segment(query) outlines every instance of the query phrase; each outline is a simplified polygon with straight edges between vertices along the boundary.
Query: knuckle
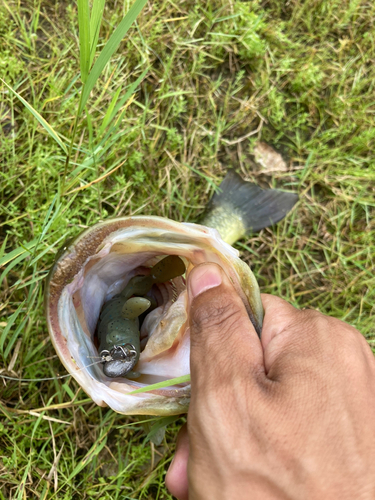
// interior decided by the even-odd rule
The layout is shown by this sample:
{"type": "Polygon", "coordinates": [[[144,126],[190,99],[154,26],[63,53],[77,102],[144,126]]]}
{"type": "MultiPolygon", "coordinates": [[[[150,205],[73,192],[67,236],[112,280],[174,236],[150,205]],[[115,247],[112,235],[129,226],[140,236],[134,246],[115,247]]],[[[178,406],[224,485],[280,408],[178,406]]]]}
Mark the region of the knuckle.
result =
{"type": "Polygon", "coordinates": [[[289,324],[277,335],[271,345],[271,349],[268,353],[268,377],[274,381],[281,381],[286,377],[295,376],[299,376],[301,372],[305,373],[316,370],[325,359],[329,362],[329,352],[331,349],[329,338],[328,323],[329,318],[316,311],[308,310],[296,311],[296,313],[290,320],[289,324]]]}
{"type": "Polygon", "coordinates": [[[314,332],[322,332],[326,330],[329,326],[329,322],[330,318],[315,310],[302,310],[298,311],[297,320],[300,324],[300,328],[303,332],[307,327],[308,333],[312,334],[314,332]]]}
{"type": "Polygon", "coordinates": [[[313,310],[301,310],[287,327],[287,335],[281,340],[283,349],[279,349],[281,361],[294,365],[298,368],[299,362],[303,362],[304,371],[317,371],[319,367],[324,367],[330,372],[334,371],[338,374],[355,377],[363,375],[363,370],[370,366],[375,370],[375,363],[370,349],[365,340],[358,330],[346,323],[313,310]],[[311,370],[307,370],[309,365],[311,370]]]}
{"type": "Polygon", "coordinates": [[[300,346],[302,342],[304,348],[309,350],[318,354],[323,346],[329,341],[330,322],[330,318],[315,310],[301,310],[296,318],[294,322],[291,326],[294,334],[293,339],[296,344],[300,346]]]}
{"type": "Polygon", "coordinates": [[[316,338],[320,331],[325,329],[325,325],[317,326],[320,321],[324,324],[324,316],[316,311],[308,310],[296,310],[295,314],[291,317],[289,321],[279,333],[277,337],[277,341],[280,352],[282,352],[286,349],[288,351],[302,350],[307,352],[319,345],[316,338]]]}
{"type": "Polygon", "coordinates": [[[343,371],[353,380],[365,380],[366,374],[369,370],[374,373],[375,367],[375,363],[373,355],[369,346],[360,332],[351,326],[336,319],[336,328],[339,332],[337,343],[337,361],[343,371]]]}

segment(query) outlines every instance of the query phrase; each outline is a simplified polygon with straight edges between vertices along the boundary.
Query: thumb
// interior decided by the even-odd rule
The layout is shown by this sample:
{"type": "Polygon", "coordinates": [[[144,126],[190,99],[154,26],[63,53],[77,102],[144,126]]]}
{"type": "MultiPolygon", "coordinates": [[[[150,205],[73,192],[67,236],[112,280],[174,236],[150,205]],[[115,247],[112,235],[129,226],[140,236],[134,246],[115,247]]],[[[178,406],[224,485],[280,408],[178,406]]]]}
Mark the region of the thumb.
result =
{"type": "Polygon", "coordinates": [[[231,382],[242,374],[248,379],[251,373],[264,373],[263,353],[260,341],[247,313],[245,306],[222,268],[216,264],[206,263],[195,267],[188,276],[188,293],[190,309],[190,331],[191,345],[190,362],[192,385],[193,389],[197,390],[201,387],[208,391],[217,386],[218,381],[231,382]]]}

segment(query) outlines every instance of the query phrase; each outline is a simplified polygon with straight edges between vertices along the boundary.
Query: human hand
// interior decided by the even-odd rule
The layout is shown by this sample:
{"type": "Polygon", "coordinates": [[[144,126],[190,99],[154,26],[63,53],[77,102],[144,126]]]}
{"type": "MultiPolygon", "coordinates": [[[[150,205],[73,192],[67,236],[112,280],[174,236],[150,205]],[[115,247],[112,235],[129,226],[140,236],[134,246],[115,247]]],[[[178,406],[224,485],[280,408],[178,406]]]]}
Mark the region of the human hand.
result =
{"type": "Polygon", "coordinates": [[[269,295],[262,295],[265,314],[261,343],[257,336],[241,300],[221,268],[214,264],[202,264],[191,272],[188,283],[191,341],[191,383],[192,391],[187,428],[181,430],[175,457],[166,476],[167,488],[180,500],[220,499],[285,500],[366,500],[375,498],[375,361],[369,346],[357,330],[345,323],[312,310],[298,310],[282,299],[269,295]]]}

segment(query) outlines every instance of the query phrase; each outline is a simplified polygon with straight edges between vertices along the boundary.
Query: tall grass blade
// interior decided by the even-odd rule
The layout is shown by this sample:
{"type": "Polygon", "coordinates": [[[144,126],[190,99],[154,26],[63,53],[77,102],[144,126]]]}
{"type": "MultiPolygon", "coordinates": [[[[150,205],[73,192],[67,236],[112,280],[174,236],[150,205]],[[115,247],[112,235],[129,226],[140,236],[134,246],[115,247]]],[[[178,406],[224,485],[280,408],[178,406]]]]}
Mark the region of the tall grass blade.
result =
{"type": "Polygon", "coordinates": [[[93,150],[93,136],[94,132],[93,128],[92,119],[90,115],[87,111],[87,109],[86,108],[86,113],[87,127],[89,134],[89,148],[91,152],[91,157],[93,157],[94,161],[94,165],[95,163],[95,155],[92,150],[93,150]]]}
{"type": "Polygon", "coordinates": [[[43,222],[42,227],[42,231],[38,239],[38,241],[34,249],[32,257],[34,257],[38,247],[40,243],[43,239],[48,229],[52,223],[54,219],[58,213],[60,208],[60,204],[59,202],[57,208],[50,221],[49,220],[56,202],[59,198],[59,193],[57,193],[54,197],[51,203],[43,222]]]}
{"type": "Polygon", "coordinates": [[[99,183],[117,170],[124,164],[126,160],[125,160],[118,165],[101,176],[97,178],[85,185],[76,188],[71,191],[69,191],[65,194],[68,195],[78,191],[81,191],[90,187],[95,184],[99,183]]]}
{"type": "Polygon", "coordinates": [[[48,133],[58,144],[64,152],[67,155],[67,149],[65,145],[61,140],[57,133],[52,127],[33,107],[22,97],[11,87],[2,79],[0,79],[4,84],[22,103],[32,114],[35,117],[48,133]]]}
{"type": "Polygon", "coordinates": [[[21,481],[20,482],[17,488],[16,494],[13,498],[16,500],[21,500],[25,498],[26,498],[26,485],[31,467],[32,467],[32,460],[31,456],[30,456],[21,481]]]}
{"type": "Polygon", "coordinates": [[[93,4],[92,8],[90,24],[90,60],[89,67],[91,67],[93,60],[95,56],[96,50],[100,29],[104,8],[105,0],[93,0],[93,4]]]}
{"type": "Polygon", "coordinates": [[[3,352],[4,344],[6,338],[11,328],[22,310],[25,304],[24,300],[18,307],[16,311],[10,316],[6,326],[1,334],[0,339],[0,351],[3,352]]]}
{"type": "MultiPolygon", "coordinates": [[[[148,68],[142,72],[142,73],[130,86],[123,97],[120,100],[116,106],[115,99],[116,95],[114,96],[101,125],[99,132],[99,137],[108,124],[111,123],[118,112],[124,105],[132,95],[135,91],[144,78],[148,72],[148,68]],[[113,101],[114,105],[112,106],[113,101]]],[[[115,128],[111,128],[111,132],[116,130],[118,126],[122,121],[117,119],[115,128]]]]}
{"type": "Polygon", "coordinates": [[[24,329],[25,326],[29,316],[25,316],[22,321],[13,334],[10,339],[5,350],[4,354],[4,358],[5,360],[9,357],[10,352],[14,345],[19,335],[24,329]]]}
{"type": "MultiPolygon", "coordinates": [[[[129,88],[126,93],[117,104],[110,117],[107,124],[109,128],[105,135],[101,140],[98,147],[102,147],[102,156],[109,149],[124,135],[128,133],[128,129],[123,129],[120,133],[116,133],[120,126],[123,118],[125,114],[128,107],[132,101],[136,87],[137,87],[149,70],[147,68],[140,76],[129,88]],[[116,120],[114,119],[119,110],[125,105],[125,106],[118,118],[116,120]]],[[[140,128],[139,124],[138,126],[132,128],[132,133],[138,128],[140,128]]],[[[104,132],[104,127],[101,126],[101,131],[104,132]]]]}
{"type": "Polygon", "coordinates": [[[39,302],[36,306],[37,310],[43,298],[42,291],[40,287],[38,295],[38,285],[32,284],[29,289],[28,293],[28,297],[19,307],[15,313],[11,316],[9,321],[1,336],[1,352],[4,353],[4,360],[8,357],[17,339],[22,332],[24,338],[25,336],[25,326],[29,318],[29,311],[33,311],[35,301],[39,296],[39,302]],[[10,330],[18,316],[20,311],[22,310],[23,306],[25,307],[26,313],[24,317],[9,339],[6,348],[4,352],[4,343],[8,336],[10,330]]]}
{"type": "Polygon", "coordinates": [[[80,55],[81,79],[84,84],[87,80],[90,67],[90,17],[89,0],[78,0],[78,13],[79,33],[80,55]]]}
{"type": "Polygon", "coordinates": [[[1,261],[5,253],[5,250],[7,243],[9,233],[6,233],[4,240],[0,249],[0,261],[1,261]]]}
{"type": "MultiPolygon", "coordinates": [[[[41,259],[44,255],[48,253],[58,245],[61,241],[66,240],[66,234],[63,234],[60,238],[50,245],[47,246],[42,252],[35,256],[31,262],[29,264],[30,268],[32,266],[41,259]]],[[[19,287],[19,289],[21,288],[23,287],[19,287]]],[[[31,284],[32,282],[28,283],[31,284]]]]}
{"type": "MultiPolygon", "coordinates": [[[[24,288],[28,287],[33,284],[37,283],[42,280],[48,275],[48,271],[39,271],[39,275],[35,275],[35,277],[29,281],[25,282],[21,279],[17,280],[12,286],[11,288],[14,289],[21,290],[24,288]]],[[[51,245],[43,254],[50,250],[55,245],[51,245]]],[[[65,234],[60,240],[57,241],[61,241],[61,239],[65,238],[65,234]]],[[[39,256],[35,259],[35,260],[39,259],[39,256]]]]}
{"type": "Polygon", "coordinates": [[[9,272],[27,257],[30,255],[26,252],[25,252],[13,260],[12,261],[4,270],[1,274],[0,277],[0,283],[2,283],[4,278],[9,274],[9,272]]]}
{"type": "Polygon", "coordinates": [[[69,476],[67,480],[67,482],[71,481],[74,477],[78,475],[102,450],[106,445],[107,443],[107,436],[105,436],[105,438],[101,443],[99,442],[95,442],[89,451],[86,455],[78,464],[73,470],[71,474],[69,476]]]}
{"type": "Polygon", "coordinates": [[[131,395],[150,391],[159,389],[167,387],[174,385],[190,382],[190,374],[188,374],[183,376],[170,379],[154,384],[148,385],[139,389],[132,391],[127,394],[131,395]]]}
{"type": "Polygon", "coordinates": [[[92,461],[101,451],[107,444],[108,436],[111,430],[114,421],[113,412],[108,411],[104,417],[101,422],[102,431],[100,436],[99,436],[90,449],[73,470],[64,483],[60,486],[59,491],[85,468],[88,464],[92,463],[92,461]]]}
{"type": "Polygon", "coordinates": [[[115,93],[108,108],[101,125],[98,134],[100,136],[106,127],[109,122],[118,99],[120,93],[122,89],[119,87],[115,93]]]}
{"type": "Polygon", "coordinates": [[[0,267],[10,262],[21,254],[26,253],[29,255],[31,254],[31,250],[37,243],[37,238],[35,238],[35,239],[15,249],[10,252],[4,254],[0,260],[0,267]]]}
{"type": "Polygon", "coordinates": [[[91,91],[98,80],[105,66],[108,62],[113,54],[117,49],[122,40],[148,0],[135,0],[134,3],[113,33],[100,54],[88,76],[87,80],[82,90],[82,94],[78,113],[80,114],[85,106],[91,91]]]}

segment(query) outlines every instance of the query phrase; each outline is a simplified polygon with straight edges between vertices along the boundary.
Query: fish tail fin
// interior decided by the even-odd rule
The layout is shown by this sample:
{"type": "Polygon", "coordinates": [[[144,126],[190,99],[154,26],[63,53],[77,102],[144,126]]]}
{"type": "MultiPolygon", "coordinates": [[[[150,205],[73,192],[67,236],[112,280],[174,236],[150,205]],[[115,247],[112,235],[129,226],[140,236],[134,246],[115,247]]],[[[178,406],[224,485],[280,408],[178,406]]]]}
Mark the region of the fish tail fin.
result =
{"type": "Polygon", "coordinates": [[[217,229],[226,243],[232,244],[249,232],[255,232],[272,225],[283,219],[298,201],[298,194],[274,189],[263,189],[253,183],[245,181],[231,169],[220,185],[219,192],[214,194],[208,205],[201,224],[217,229]]]}

